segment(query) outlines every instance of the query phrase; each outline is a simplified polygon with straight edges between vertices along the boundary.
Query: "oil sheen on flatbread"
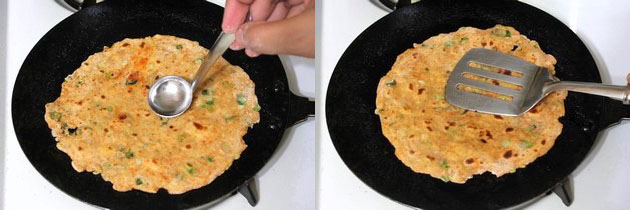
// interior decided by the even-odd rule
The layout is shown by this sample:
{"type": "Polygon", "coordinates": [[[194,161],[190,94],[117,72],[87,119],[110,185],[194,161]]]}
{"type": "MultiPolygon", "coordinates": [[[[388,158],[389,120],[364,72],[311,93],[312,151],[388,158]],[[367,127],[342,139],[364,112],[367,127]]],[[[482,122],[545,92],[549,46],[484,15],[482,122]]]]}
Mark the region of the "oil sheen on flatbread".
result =
{"type": "Polygon", "coordinates": [[[163,187],[171,194],[178,194],[207,185],[229,168],[247,146],[242,138],[250,127],[259,121],[259,106],[254,90],[254,84],[240,67],[231,65],[221,57],[212,67],[205,83],[201,85],[195,94],[191,108],[179,117],[167,119],[154,114],[147,103],[147,96],[150,86],[160,77],[170,75],[182,76],[190,81],[208,51],[195,42],[171,36],[156,35],[150,38],[128,39],[115,43],[85,60],[78,69],[63,82],[60,98],[46,105],[45,119],[57,141],[57,148],[71,156],[73,168],[79,172],[86,171],[101,175],[103,179],[112,183],[115,190],[120,191],[139,190],[153,193],[163,187]]]}
{"type": "Polygon", "coordinates": [[[391,70],[381,79],[378,86],[375,113],[379,115],[383,133],[395,148],[395,155],[406,165],[416,172],[427,174],[447,182],[464,183],[474,175],[488,171],[498,176],[514,172],[517,168],[522,168],[544,154],[551,148],[562,129],[562,124],[557,120],[565,114],[564,103],[566,92],[553,92],[530,111],[519,117],[507,117],[471,112],[452,106],[445,101],[444,94],[447,79],[456,64],[463,55],[472,48],[486,48],[513,55],[537,65],[545,67],[554,73],[555,58],[543,52],[536,41],[530,40],[511,27],[498,25],[485,30],[465,26],[455,32],[434,36],[399,55],[391,70]]]}

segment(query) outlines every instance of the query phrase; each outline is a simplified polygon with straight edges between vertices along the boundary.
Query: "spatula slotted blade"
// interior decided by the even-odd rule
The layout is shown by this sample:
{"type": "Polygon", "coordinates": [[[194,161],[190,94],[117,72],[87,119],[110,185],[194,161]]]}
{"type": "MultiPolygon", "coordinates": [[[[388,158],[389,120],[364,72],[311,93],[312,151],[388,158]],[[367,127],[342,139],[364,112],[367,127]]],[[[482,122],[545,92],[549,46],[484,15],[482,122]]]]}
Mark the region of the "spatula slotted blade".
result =
{"type": "Polygon", "coordinates": [[[532,86],[535,82],[536,76],[541,76],[539,72],[548,70],[513,56],[505,54],[492,50],[481,48],[475,48],[466,53],[456,65],[447,82],[445,94],[445,98],[449,103],[458,107],[475,111],[486,113],[513,116],[519,115],[530,109],[523,105],[528,102],[531,95],[530,91],[537,92],[541,90],[532,90],[532,86]],[[463,77],[467,74],[479,78],[485,78],[499,82],[510,83],[523,88],[519,90],[500,86],[495,82],[490,83],[463,77]],[[479,93],[491,93],[494,95],[481,94],[479,93]],[[471,89],[476,90],[480,91],[471,91],[471,89]],[[495,71],[490,70],[492,67],[495,71]]]}

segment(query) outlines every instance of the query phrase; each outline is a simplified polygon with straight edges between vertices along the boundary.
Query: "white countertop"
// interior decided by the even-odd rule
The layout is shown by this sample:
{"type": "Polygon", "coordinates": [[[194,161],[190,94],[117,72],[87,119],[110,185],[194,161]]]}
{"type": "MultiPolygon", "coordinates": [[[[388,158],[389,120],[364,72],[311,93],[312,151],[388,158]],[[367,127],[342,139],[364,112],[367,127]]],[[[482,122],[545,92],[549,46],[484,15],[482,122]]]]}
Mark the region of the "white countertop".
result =
{"type": "MultiPolygon", "coordinates": [[[[94,208],[63,193],[45,180],[28,161],[19,146],[12,124],[10,101],[15,79],[24,59],[38,40],[56,24],[73,13],[62,8],[53,0],[2,0],[0,4],[0,68],[4,68],[0,72],[0,103],[4,105],[0,111],[0,176],[0,209],[90,209],[94,208]]],[[[276,153],[257,176],[259,181],[260,201],[255,208],[250,207],[245,198],[237,194],[218,204],[214,209],[314,209],[315,177],[315,119],[310,120],[288,129],[285,134],[284,139],[276,153]]],[[[287,69],[291,89],[295,93],[311,98],[315,98],[315,60],[293,57],[282,57],[284,63],[293,68],[287,69]]],[[[225,0],[213,0],[221,5],[225,0]]]]}
{"type": "MultiPolygon", "coordinates": [[[[630,31],[628,24],[630,20],[630,1],[600,0],[526,0],[525,2],[533,5],[555,16],[575,31],[583,40],[594,55],[603,74],[604,82],[620,85],[625,85],[625,77],[628,72],[628,56],[624,51],[630,47],[627,36],[630,31]]],[[[575,201],[570,208],[565,207],[556,195],[549,195],[527,209],[627,209],[625,201],[630,193],[630,150],[630,123],[626,122],[606,130],[601,136],[601,142],[573,175],[574,179],[575,201]]],[[[326,127],[326,119],[323,114],[318,117],[318,133],[319,133],[317,166],[318,172],[317,200],[319,209],[409,209],[409,208],[386,198],[370,188],[358,179],[344,164],[334,148],[326,127]]],[[[366,0],[348,0],[344,1],[323,1],[323,12],[321,45],[321,59],[317,108],[318,113],[324,113],[326,103],[325,98],[329,80],[339,58],[354,39],[365,29],[377,20],[387,14],[366,0]]]]}

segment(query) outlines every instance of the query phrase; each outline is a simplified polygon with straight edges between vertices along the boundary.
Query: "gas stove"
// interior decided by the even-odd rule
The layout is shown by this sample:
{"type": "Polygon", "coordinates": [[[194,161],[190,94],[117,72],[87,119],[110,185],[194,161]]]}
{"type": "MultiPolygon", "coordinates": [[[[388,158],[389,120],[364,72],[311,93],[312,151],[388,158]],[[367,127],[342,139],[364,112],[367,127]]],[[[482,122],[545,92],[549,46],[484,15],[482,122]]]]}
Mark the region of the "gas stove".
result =
{"type": "MultiPolygon", "coordinates": [[[[630,190],[630,182],[627,178],[630,173],[630,169],[624,166],[630,163],[630,143],[627,136],[630,135],[630,120],[625,120],[620,124],[607,129],[598,135],[598,140],[587,158],[570,176],[553,190],[517,207],[531,209],[622,209],[627,207],[624,203],[630,190]],[[557,196],[546,196],[554,192],[557,196]]],[[[539,8],[559,19],[573,30],[585,43],[597,61],[604,83],[624,85],[627,71],[621,50],[629,46],[623,32],[630,32],[627,27],[621,26],[630,20],[630,16],[627,12],[630,7],[629,2],[580,0],[572,1],[550,1],[524,0],[524,2],[539,8]]],[[[325,98],[329,81],[338,60],[349,45],[362,31],[396,7],[397,0],[376,0],[364,1],[355,0],[353,1],[338,1],[333,4],[323,3],[321,47],[321,74],[319,84],[322,88],[318,95],[318,113],[323,113],[325,106],[325,98]],[[351,16],[347,15],[351,11],[351,16]]],[[[322,133],[321,138],[318,169],[319,179],[317,192],[319,208],[324,209],[410,209],[408,207],[381,195],[362,182],[346,167],[333,146],[325,126],[326,118],[319,118],[323,126],[317,131],[322,133]]],[[[402,0],[398,5],[416,1],[402,0]]]]}
{"type": "MultiPolygon", "coordinates": [[[[95,207],[67,195],[49,183],[36,171],[26,158],[17,141],[12,123],[10,103],[15,79],[25,57],[41,37],[56,24],[73,13],[73,9],[61,0],[9,0],[0,2],[0,66],[7,70],[0,71],[0,83],[4,88],[0,103],[5,104],[0,111],[1,122],[0,137],[2,138],[0,150],[0,169],[0,209],[94,209],[95,207]]],[[[280,145],[271,159],[255,177],[253,187],[243,187],[239,192],[244,195],[229,196],[212,207],[214,209],[314,209],[315,175],[315,120],[310,117],[307,121],[288,128],[280,145]],[[257,199],[258,203],[252,207],[252,199],[257,199]]],[[[287,72],[290,87],[293,93],[311,98],[315,98],[315,60],[289,56],[280,56],[287,72]]],[[[212,0],[211,2],[221,6],[225,4],[225,0],[212,0]]]]}

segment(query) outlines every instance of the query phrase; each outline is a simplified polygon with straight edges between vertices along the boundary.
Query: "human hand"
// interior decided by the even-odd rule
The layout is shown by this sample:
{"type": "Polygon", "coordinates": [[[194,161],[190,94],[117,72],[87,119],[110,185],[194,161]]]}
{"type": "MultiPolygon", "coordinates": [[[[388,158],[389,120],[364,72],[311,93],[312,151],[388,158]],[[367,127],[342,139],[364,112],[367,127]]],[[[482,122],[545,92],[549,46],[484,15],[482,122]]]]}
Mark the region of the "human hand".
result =
{"type": "Polygon", "coordinates": [[[227,0],[226,3],[222,26],[223,31],[229,33],[236,33],[236,39],[230,47],[233,50],[238,50],[245,49],[246,54],[251,57],[255,57],[261,54],[288,54],[314,58],[315,50],[315,7],[314,0],[227,0]],[[248,11],[252,20],[245,21],[248,11]]]}

